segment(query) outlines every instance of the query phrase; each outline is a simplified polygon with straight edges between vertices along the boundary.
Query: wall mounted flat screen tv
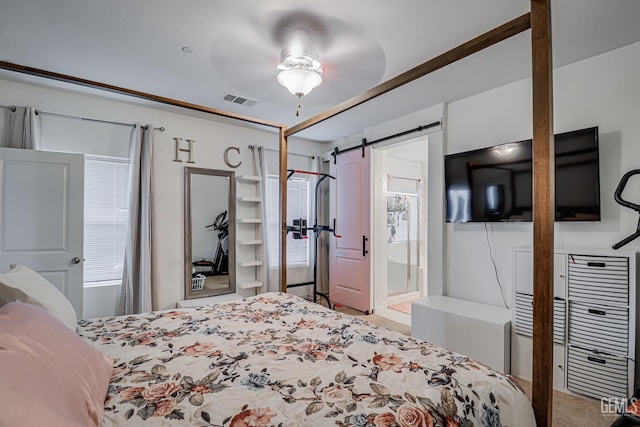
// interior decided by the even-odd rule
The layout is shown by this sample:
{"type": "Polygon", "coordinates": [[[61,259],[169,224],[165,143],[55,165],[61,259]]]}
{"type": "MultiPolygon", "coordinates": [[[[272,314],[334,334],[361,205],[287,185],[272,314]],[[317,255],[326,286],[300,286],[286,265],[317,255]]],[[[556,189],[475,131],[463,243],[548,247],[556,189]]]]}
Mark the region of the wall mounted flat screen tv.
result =
{"type": "MultiPolygon", "coordinates": [[[[532,140],[524,140],[445,156],[446,222],[532,222],[532,140]]],[[[555,135],[555,221],[601,221],[600,202],[598,128],[593,127],[555,135]]]]}

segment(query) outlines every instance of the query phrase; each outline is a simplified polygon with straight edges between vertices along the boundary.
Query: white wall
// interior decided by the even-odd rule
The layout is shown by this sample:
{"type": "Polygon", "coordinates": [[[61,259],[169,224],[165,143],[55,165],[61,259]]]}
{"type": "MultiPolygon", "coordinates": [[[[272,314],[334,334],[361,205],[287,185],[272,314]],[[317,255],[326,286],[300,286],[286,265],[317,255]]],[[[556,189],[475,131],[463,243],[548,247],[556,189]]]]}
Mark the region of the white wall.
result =
{"type": "MultiPolygon", "coordinates": [[[[388,159],[387,170],[387,174],[392,175],[392,191],[407,192],[416,192],[416,181],[409,180],[395,179],[393,177],[411,178],[415,180],[422,179],[423,169],[423,162],[418,159],[413,161],[395,158],[391,154],[388,159]]],[[[427,153],[425,144],[425,151],[422,153],[420,158],[426,159],[427,153]]],[[[389,148],[388,153],[396,148],[389,148]]],[[[402,146],[397,149],[402,150],[402,146]]]]}
{"type": "MultiPolygon", "coordinates": [[[[554,71],[554,117],[555,133],[595,126],[599,127],[602,221],[595,223],[555,223],[555,246],[588,247],[608,247],[635,231],[638,218],[636,213],[615,203],[613,193],[623,173],[640,167],[640,86],[637,79],[640,74],[640,42],[554,71]]],[[[453,153],[532,137],[531,80],[527,79],[447,105],[447,153],[453,153]]],[[[503,305],[488,248],[484,224],[478,223],[446,224],[446,294],[453,297],[499,306],[503,305]]],[[[495,242],[497,266],[507,301],[511,306],[513,270],[512,247],[532,245],[532,224],[494,223],[489,237],[495,242]]],[[[634,203],[640,203],[640,190],[630,185],[624,195],[634,203]]],[[[625,249],[639,250],[640,239],[626,245],[625,249]]]]}
{"type": "Polygon", "coordinates": [[[97,156],[103,156],[121,158],[125,159],[129,157],[129,144],[133,127],[114,124],[69,119],[43,114],[39,114],[43,147],[43,150],[90,154],[97,156]]]}
{"type": "MultiPolygon", "coordinates": [[[[223,159],[223,152],[227,147],[236,146],[240,148],[240,155],[233,157],[233,161],[242,161],[241,166],[233,170],[237,174],[254,174],[252,156],[247,145],[254,144],[277,149],[279,140],[277,132],[260,130],[237,121],[189,112],[178,113],[127,102],[122,100],[32,85],[0,80],[0,105],[29,105],[43,111],[114,121],[149,123],[167,128],[165,132],[156,132],[155,137],[152,184],[154,193],[153,208],[153,278],[154,284],[153,309],[171,308],[184,297],[183,246],[183,179],[185,163],[174,162],[174,137],[195,140],[194,157],[196,167],[229,170],[223,159]]],[[[296,151],[314,154],[326,151],[326,146],[291,137],[289,143],[296,151]]],[[[238,280],[249,273],[237,271],[238,280]]],[[[238,250],[237,259],[247,255],[238,250]]],[[[177,108],[170,111],[182,111],[177,108]]],[[[236,234],[241,237],[239,229],[236,234]]]]}
{"type": "Polygon", "coordinates": [[[121,285],[108,283],[89,287],[84,289],[83,302],[83,319],[89,319],[101,317],[111,317],[118,313],[120,305],[120,297],[121,285]]]}

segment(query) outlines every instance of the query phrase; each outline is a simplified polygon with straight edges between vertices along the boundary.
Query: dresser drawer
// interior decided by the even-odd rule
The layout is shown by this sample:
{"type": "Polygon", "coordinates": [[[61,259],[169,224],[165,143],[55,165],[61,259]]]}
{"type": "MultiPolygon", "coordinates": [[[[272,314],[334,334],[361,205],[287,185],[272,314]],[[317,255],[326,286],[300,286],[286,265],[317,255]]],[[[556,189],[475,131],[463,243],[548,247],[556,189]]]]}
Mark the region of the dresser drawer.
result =
{"type": "MultiPolygon", "coordinates": [[[[525,293],[517,292],[515,296],[515,330],[517,334],[531,337],[533,332],[533,296],[525,293]]],[[[558,344],[564,344],[565,340],[566,308],[565,310],[566,300],[559,298],[554,298],[554,332],[554,342],[558,344]]]]}
{"type": "Polygon", "coordinates": [[[629,326],[629,312],[627,307],[616,307],[569,301],[569,344],[613,354],[626,356],[628,352],[629,326]]]}
{"type": "Polygon", "coordinates": [[[606,303],[626,305],[629,301],[629,259],[625,257],[596,256],[568,254],[568,293],[569,299],[579,299],[585,301],[595,301],[599,303],[606,303]]]}
{"type": "Polygon", "coordinates": [[[567,389],[597,399],[604,397],[617,397],[626,399],[629,394],[628,364],[626,358],[607,355],[589,351],[581,348],[570,346],[568,351],[567,372],[567,389]]]}

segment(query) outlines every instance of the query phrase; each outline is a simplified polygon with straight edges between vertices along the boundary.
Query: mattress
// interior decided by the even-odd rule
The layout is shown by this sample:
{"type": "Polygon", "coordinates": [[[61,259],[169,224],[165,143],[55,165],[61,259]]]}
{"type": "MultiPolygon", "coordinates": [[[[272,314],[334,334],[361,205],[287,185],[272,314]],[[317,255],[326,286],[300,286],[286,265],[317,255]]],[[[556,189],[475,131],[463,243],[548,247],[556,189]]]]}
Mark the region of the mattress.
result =
{"type": "Polygon", "coordinates": [[[83,339],[114,360],[114,369],[105,403],[105,426],[222,426],[226,427],[265,426],[496,426],[536,426],[529,401],[513,378],[462,355],[348,315],[331,310],[289,294],[267,293],[235,302],[133,315],[81,321],[78,330],[83,339]]]}

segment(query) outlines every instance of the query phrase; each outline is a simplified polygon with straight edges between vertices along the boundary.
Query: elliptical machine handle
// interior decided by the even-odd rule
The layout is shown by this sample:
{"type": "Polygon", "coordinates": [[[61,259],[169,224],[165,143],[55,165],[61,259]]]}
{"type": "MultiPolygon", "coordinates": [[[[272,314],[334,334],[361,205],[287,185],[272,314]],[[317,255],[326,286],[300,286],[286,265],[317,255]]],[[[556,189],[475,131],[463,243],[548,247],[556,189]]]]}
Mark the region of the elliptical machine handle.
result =
{"type": "Polygon", "coordinates": [[[616,202],[623,206],[627,207],[636,211],[640,212],[640,205],[632,203],[627,201],[622,198],[622,193],[628,182],[631,176],[638,174],[640,174],[640,169],[636,169],[628,172],[624,174],[619,183],[614,193],[614,198],[616,202]]]}
{"type": "MultiPolygon", "coordinates": [[[[640,205],[635,204],[627,201],[622,198],[622,193],[624,189],[627,184],[630,177],[637,174],[640,174],[640,169],[636,169],[628,172],[624,174],[619,183],[615,191],[614,196],[615,201],[621,205],[627,207],[640,213],[640,205]]],[[[620,241],[611,246],[616,250],[634,240],[640,236],[640,217],[636,231],[632,234],[620,241]]]]}

